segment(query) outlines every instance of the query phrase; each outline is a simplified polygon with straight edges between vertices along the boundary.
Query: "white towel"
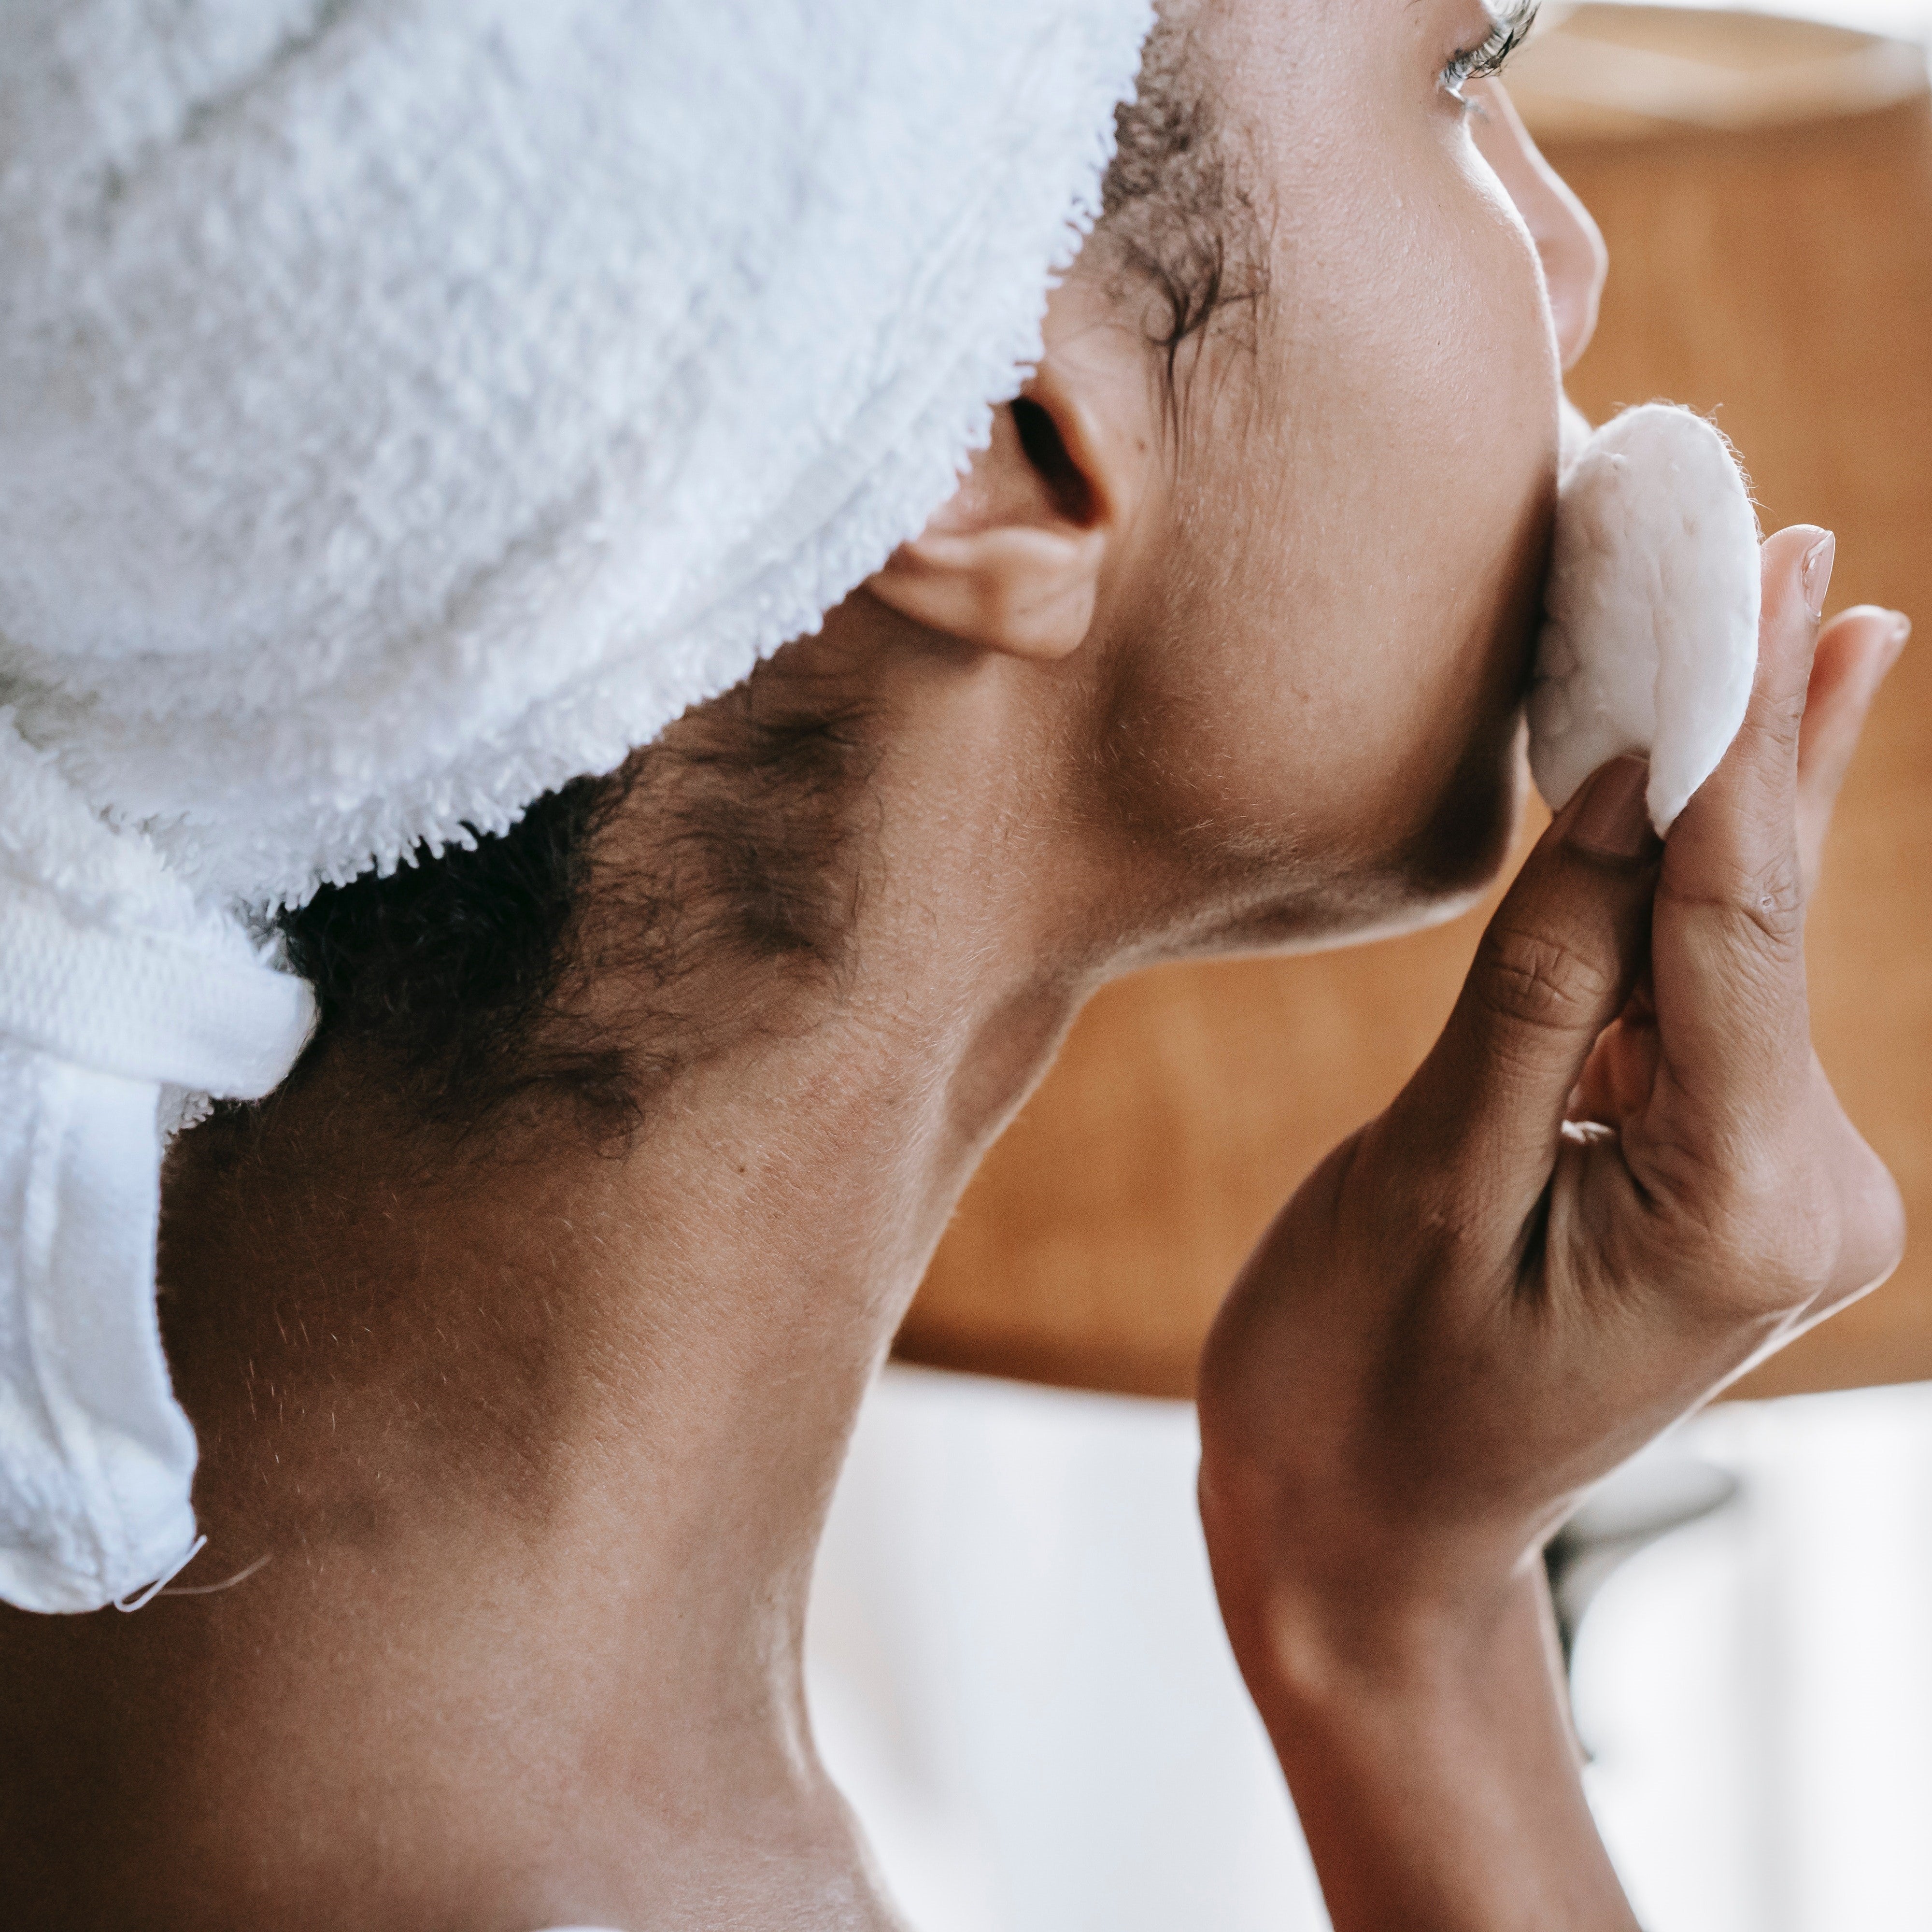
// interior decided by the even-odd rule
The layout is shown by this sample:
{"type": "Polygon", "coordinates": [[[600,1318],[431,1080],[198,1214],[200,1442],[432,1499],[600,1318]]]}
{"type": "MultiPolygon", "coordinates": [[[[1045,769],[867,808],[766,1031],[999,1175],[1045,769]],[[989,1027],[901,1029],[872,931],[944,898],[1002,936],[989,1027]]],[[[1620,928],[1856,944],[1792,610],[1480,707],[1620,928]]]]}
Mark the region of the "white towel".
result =
{"type": "Polygon", "coordinates": [[[820,616],[924,524],[1036,354],[1046,290],[1096,212],[1116,104],[1131,92],[1148,0],[12,0],[0,17],[0,1597],[32,1609],[92,1609],[160,1576],[191,1546],[192,1436],[170,1392],[152,1311],[152,1259],[164,1089],[256,1096],[286,1071],[310,1024],[308,993],[258,950],[266,913],[412,850],[506,826],[542,791],[615,764],[820,616]]]}

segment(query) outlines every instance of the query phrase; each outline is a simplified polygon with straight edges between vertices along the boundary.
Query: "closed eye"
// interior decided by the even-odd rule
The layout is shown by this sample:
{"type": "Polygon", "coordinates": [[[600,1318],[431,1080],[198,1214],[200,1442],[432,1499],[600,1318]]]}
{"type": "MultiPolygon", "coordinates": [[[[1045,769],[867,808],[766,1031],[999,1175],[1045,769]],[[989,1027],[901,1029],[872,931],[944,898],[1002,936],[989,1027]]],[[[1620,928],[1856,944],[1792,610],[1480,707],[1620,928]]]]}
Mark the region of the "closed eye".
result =
{"type": "Polygon", "coordinates": [[[1462,88],[1469,80],[1497,75],[1528,33],[1536,16],[1540,0],[1510,0],[1510,4],[1490,7],[1492,28],[1483,40],[1453,54],[1442,70],[1441,85],[1454,98],[1462,99],[1462,88]]]}

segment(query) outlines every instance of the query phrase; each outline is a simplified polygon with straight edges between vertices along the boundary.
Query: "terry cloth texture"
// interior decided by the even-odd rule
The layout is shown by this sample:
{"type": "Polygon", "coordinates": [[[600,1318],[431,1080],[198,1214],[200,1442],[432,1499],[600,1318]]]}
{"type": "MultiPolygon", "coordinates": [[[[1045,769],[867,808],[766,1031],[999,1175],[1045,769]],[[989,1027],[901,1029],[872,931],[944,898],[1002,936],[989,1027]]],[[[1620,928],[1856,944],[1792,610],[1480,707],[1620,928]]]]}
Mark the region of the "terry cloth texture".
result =
{"type": "Polygon", "coordinates": [[[306,1036],[310,1002],[256,943],[273,909],[411,852],[506,827],[542,791],[617,762],[820,616],[924,524],[1038,354],[1045,293],[1096,214],[1116,104],[1131,93],[1149,0],[13,0],[0,17],[0,1598],[38,1610],[93,1609],[160,1575],[190,1546],[193,1437],[169,1390],[152,1300],[159,1149],[179,1090],[250,1097],[274,1086],[306,1036]]]}

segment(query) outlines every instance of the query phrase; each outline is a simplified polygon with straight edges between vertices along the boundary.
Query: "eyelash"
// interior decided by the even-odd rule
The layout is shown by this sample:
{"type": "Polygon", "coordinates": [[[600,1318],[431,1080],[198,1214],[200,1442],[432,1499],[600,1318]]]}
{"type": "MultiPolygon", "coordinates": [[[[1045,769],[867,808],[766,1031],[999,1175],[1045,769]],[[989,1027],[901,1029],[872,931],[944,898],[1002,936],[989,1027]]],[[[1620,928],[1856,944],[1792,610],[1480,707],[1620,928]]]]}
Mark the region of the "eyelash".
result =
{"type": "Polygon", "coordinates": [[[1461,101],[1462,88],[1472,80],[1491,76],[1498,74],[1528,34],[1536,17],[1537,4],[1515,8],[1504,19],[1497,22],[1484,40],[1454,54],[1443,68],[1440,84],[1452,98],[1461,101]]]}

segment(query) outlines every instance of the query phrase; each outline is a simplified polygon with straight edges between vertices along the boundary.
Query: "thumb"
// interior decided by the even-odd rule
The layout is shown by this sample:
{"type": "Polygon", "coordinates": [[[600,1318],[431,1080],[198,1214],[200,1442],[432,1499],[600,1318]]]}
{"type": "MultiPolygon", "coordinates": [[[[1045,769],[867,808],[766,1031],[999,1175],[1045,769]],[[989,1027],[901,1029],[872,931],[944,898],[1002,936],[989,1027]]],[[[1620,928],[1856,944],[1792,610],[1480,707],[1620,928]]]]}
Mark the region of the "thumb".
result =
{"type": "Polygon", "coordinates": [[[1554,1163],[1566,1104],[1598,1037],[1624,1007],[1647,954],[1651,904],[1663,847],[1651,829],[1644,796],[1648,768],[1641,758],[1623,756],[1601,766],[1551,824],[1492,917],[1444,1034],[1396,1102],[1406,1130],[1446,1162],[1484,1177],[1480,1198],[1492,1208],[1526,1217],[1540,1197],[1554,1163]]]}

